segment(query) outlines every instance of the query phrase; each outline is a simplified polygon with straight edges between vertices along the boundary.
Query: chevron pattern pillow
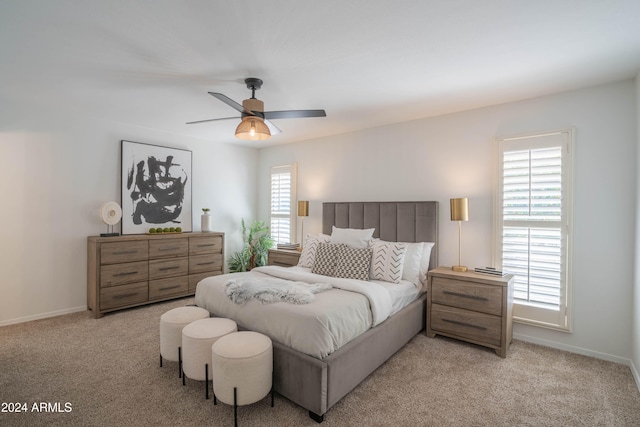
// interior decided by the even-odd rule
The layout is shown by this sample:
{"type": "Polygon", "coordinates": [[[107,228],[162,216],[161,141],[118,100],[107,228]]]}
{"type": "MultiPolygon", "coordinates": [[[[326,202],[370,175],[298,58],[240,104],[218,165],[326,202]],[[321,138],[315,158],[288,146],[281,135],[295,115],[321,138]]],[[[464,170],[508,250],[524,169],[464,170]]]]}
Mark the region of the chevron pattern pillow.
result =
{"type": "Polygon", "coordinates": [[[328,276],[334,276],[336,266],[337,252],[338,248],[345,245],[339,244],[322,243],[318,243],[316,254],[312,269],[312,273],[328,276]]]}
{"type": "Polygon", "coordinates": [[[402,278],[404,258],[408,247],[407,243],[395,242],[389,242],[378,240],[369,242],[369,246],[372,251],[371,270],[370,274],[371,279],[384,281],[394,283],[399,283],[402,278]]]}
{"type": "Polygon", "coordinates": [[[355,279],[368,281],[370,269],[372,252],[371,248],[353,248],[342,244],[338,246],[337,253],[337,258],[334,275],[335,277],[355,279]]]}
{"type": "Polygon", "coordinates": [[[303,245],[303,249],[297,265],[300,267],[313,268],[314,263],[316,256],[319,243],[328,242],[330,237],[327,235],[322,234],[315,236],[307,234],[304,238],[303,245]]]}

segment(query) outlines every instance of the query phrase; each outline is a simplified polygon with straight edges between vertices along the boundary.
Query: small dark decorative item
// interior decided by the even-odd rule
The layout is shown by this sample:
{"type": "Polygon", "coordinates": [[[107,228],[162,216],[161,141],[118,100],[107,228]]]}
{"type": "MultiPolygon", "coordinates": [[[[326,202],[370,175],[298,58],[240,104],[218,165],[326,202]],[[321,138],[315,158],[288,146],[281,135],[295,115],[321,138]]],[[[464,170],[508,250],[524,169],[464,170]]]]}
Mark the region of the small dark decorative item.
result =
{"type": "Polygon", "coordinates": [[[179,227],[184,231],[192,231],[191,182],[192,151],[126,141],[121,142],[122,170],[121,196],[122,208],[122,234],[144,234],[152,227],[179,227]]]}

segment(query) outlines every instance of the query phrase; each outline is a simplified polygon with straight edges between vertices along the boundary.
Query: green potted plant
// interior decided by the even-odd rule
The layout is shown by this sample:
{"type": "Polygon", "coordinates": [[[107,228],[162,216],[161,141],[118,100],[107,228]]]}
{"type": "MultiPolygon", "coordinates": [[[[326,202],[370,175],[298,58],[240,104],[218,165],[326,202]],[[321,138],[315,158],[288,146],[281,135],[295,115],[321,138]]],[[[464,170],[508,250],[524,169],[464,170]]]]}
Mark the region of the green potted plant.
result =
{"type": "Polygon", "coordinates": [[[228,264],[230,272],[239,272],[248,271],[255,267],[262,266],[267,264],[268,250],[273,247],[274,242],[269,233],[269,227],[265,226],[263,221],[255,221],[247,227],[243,218],[241,222],[242,227],[244,247],[241,251],[237,252],[230,257],[228,264]]]}

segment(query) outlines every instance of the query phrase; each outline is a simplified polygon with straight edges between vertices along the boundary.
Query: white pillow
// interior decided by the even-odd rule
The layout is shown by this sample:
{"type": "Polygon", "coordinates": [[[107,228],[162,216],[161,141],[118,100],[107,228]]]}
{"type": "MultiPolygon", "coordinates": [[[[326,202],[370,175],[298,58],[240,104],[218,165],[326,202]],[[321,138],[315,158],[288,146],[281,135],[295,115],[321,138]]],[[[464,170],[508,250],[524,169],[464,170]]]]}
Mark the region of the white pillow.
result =
{"type": "Polygon", "coordinates": [[[432,249],[435,243],[431,242],[424,242],[423,251],[420,267],[420,283],[424,286],[426,285],[427,275],[429,268],[430,258],[432,249]]]}
{"type": "Polygon", "coordinates": [[[388,242],[376,239],[369,242],[369,246],[372,250],[370,278],[376,280],[380,280],[393,283],[399,283],[402,278],[404,260],[408,245],[406,243],[394,242],[388,242]]]}
{"type": "Polygon", "coordinates": [[[419,242],[417,243],[407,243],[407,250],[405,254],[402,272],[402,279],[409,281],[419,287],[420,287],[420,274],[422,258],[424,250],[424,242],[419,242]]]}
{"type": "Polygon", "coordinates": [[[300,267],[312,268],[314,264],[319,243],[326,243],[330,241],[330,236],[324,234],[320,234],[317,236],[307,234],[304,236],[303,245],[303,249],[297,265],[300,267]]]}
{"type": "Polygon", "coordinates": [[[356,248],[367,248],[375,230],[374,228],[368,229],[343,229],[332,226],[331,243],[341,243],[356,248]]]}

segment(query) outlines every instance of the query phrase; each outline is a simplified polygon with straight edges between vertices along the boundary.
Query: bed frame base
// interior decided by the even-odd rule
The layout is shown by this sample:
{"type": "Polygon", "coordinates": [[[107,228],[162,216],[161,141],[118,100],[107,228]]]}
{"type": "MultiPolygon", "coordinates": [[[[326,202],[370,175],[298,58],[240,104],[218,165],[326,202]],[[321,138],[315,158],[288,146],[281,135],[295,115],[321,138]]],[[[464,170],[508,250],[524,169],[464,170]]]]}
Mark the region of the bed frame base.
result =
{"type": "Polygon", "coordinates": [[[324,359],[318,359],[299,352],[274,341],[274,388],[281,395],[308,410],[310,418],[321,423],[326,412],[415,336],[425,328],[425,306],[426,294],[424,295],[376,327],[371,329],[324,359]]]}

